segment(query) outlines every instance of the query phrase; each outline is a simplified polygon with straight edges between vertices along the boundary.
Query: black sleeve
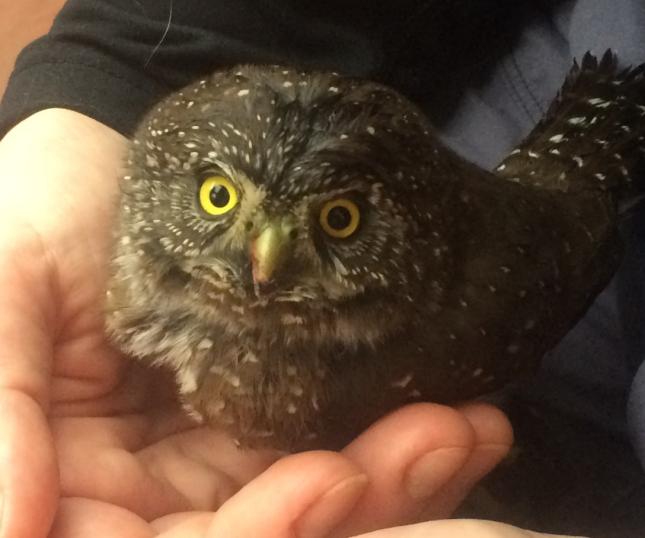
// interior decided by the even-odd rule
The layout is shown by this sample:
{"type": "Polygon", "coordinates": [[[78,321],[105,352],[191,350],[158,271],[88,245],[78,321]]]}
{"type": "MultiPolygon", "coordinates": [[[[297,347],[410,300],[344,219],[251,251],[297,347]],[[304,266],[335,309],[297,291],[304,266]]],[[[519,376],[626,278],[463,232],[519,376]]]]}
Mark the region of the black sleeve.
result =
{"type": "Polygon", "coordinates": [[[439,115],[459,94],[455,86],[464,84],[462,80],[452,81],[452,72],[469,73],[468,67],[490,62],[487,58],[494,42],[506,40],[498,25],[501,20],[516,29],[521,27],[511,16],[516,0],[405,0],[369,2],[357,0],[68,0],[48,34],[29,45],[19,56],[0,108],[0,137],[16,123],[38,110],[53,107],[72,109],[92,117],[128,136],[144,112],[165,94],[212,70],[240,63],[272,63],[312,69],[325,69],[384,82],[431,108],[434,98],[439,115]]]}
{"type": "MultiPolygon", "coordinates": [[[[327,68],[369,77],[380,63],[378,42],[382,33],[369,17],[358,18],[353,26],[348,23],[354,13],[335,0],[317,3],[319,8],[302,7],[308,2],[269,0],[68,0],[48,34],[26,47],[19,56],[0,108],[0,137],[13,125],[34,112],[51,107],[69,108],[90,116],[125,134],[131,133],[141,115],[157,100],[170,91],[215,68],[240,63],[283,63],[305,67],[327,68]]],[[[381,13],[379,18],[386,23],[391,14],[381,13]]]]}

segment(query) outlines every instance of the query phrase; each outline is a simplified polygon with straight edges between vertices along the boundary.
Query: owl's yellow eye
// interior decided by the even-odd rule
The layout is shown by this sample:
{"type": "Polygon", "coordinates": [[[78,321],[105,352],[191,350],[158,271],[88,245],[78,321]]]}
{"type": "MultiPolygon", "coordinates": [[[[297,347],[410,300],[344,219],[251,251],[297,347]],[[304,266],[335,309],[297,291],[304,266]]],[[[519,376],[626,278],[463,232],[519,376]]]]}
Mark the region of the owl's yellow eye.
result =
{"type": "Polygon", "coordinates": [[[332,237],[342,239],[347,238],[354,234],[358,228],[360,221],[360,211],[357,205],[349,199],[343,198],[339,198],[325,203],[322,208],[320,214],[319,221],[322,228],[326,233],[332,237]]]}
{"type": "Polygon", "coordinates": [[[232,210],[238,203],[238,194],[236,189],[230,180],[223,176],[212,176],[205,179],[200,187],[199,196],[199,201],[202,208],[206,213],[213,216],[222,215],[232,210]]]}

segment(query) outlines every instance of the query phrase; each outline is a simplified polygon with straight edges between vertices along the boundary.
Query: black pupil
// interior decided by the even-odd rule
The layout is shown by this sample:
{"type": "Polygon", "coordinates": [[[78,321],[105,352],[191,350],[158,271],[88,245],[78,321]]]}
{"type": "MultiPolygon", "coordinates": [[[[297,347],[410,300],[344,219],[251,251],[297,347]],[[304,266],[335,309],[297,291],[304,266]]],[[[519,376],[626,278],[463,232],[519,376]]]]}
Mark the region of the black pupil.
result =
{"type": "Polygon", "coordinates": [[[336,230],[343,230],[347,228],[351,223],[351,214],[347,208],[340,206],[336,206],[330,210],[327,217],[327,221],[330,227],[336,230]]]}
{"type": "Polygon", "coordinates": [[[221,208],[225,207],[230,201],[230,194],[228,190],[224,186],[220,185],[215,185],[210,192],[210,200],[212,204],[216,207],[221,208]]]}

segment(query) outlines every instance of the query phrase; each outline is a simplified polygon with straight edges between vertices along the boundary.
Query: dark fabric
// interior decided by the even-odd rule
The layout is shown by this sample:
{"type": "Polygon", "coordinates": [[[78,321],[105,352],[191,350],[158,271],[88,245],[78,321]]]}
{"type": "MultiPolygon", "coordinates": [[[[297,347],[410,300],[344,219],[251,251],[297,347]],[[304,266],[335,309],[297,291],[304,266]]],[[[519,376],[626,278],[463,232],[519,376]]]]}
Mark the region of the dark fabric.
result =
{"type": "MultiPolygon", "coordinates": [[[[394,86],[424,107],[450,146],[478,164],[491,168],[529,131],[545,111],[575,57],[580,58],[588,49],[598,55],[612,47],[625,66],[645,62],[645,0],[400,0],[394,2],[266,0],[69,0],[50,33],[23,51],[0,108],[0,135],[23,117],[46,107],[59,106],[81,111],[128,135],[147,108],[163,94],[214,68],[240,63],[278,63],[325,69],[376,79],[394,86]]],[[[625,260],[618,274],[564,341],[550,353],[537,377],[515,385],[496,397],[512,418],[519,443],[513,461],[497,470],[486,483],[486,501],[475,495],[463,511],[469,515],[500,518],[544,531],[578,533],[596,537],[634,538],[645,535],[645,531],[645,432],[645,210],[638,206],[624,216],[622,226],[627,246],[625,260]]]]}
{"type": "Polygon", "coordinates": [[[20,56],[0,109],[0,137],[13,124],[37,110],[56,105],[86,113],[121,132],[129,135],[144,111],[163,95],[216,68],[239,63],[281,63],[308,68],[331,69],[347,74],[380,80],[394,85],[412,97],[438,100],[453,92],[433,91],[433,87],[444,88],[447,75],[457,58],[463,65],[475,65],[491,52],[480,46],[481,40],[500,42],[511,29],[500,30],[494,22],[502,12],[509,21],[517,10],[512,0],[458,0],[450,3],[434,0],[406,0],[366,4],[357,0],[322,2],[300,2],[296,0],[180,0],[69,0],[56,20],[50,33],[27,47],[20,56]],[[471,22],[466,28],[461,22],[465,14],[471,22]]]}

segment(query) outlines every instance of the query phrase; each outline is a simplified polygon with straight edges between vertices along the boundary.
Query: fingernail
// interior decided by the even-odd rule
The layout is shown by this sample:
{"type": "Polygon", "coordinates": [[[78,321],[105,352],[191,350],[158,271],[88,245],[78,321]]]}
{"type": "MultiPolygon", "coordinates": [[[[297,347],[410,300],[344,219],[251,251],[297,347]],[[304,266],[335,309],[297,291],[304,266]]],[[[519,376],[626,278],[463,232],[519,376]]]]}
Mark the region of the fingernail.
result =
{"type": "Polygon", "coordinates": [[[346,517],[360,498],[368,483],[368,477],[364,474],[358,474],[342,480],[331,488],[315,501],[295,525],[297,536],[301,538],[312,538],[326,536],[346,517]]]}
{"type": "Polygon", "coordinates": [[[416,500],[427,499],[439,490],[465,463],[469,454],[469,450],[455,447],[437,449],[425,454],[411,464],[405,476],[405,483],[409,496],[416,500]]]}

